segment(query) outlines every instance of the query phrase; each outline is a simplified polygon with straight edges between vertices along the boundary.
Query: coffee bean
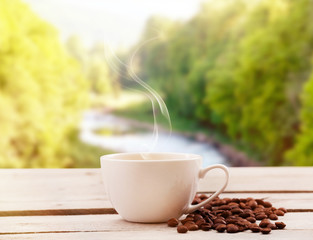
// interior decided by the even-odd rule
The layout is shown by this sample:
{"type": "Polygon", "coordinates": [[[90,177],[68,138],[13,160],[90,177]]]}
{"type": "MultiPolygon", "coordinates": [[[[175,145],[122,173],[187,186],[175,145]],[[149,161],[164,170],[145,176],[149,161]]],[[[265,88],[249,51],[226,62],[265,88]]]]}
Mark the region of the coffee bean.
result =
{"type": "Polygon", "coordinates": [[[255,209],[257,206],[258,205],[256,201],[254,200],[252,200],[248,202],[248,206],[249,206],[253,209],[255,209]]]}
{"type": "Polygon", "coordinates": [[[250,223],[249,226],[249,228],[254,227],[259,227],[257,223],[250,223]]]}
{"type": "Polygon", "coordinates": [[[237,233],[239,230],[238,226],[237,226],[234,224],[228,224],[226,227],[226,231],[229,233],[237,233]]]}
{"type": "Polygon", "coordinates": [[[200,213],[203,217],[203,218],[208,215],[212,214],[211,211],[213,210],[209,210],[204,208],[203,210],[202,208],[200,213]]]}
{"type": "Polygon", "coordinates": [[[260,214],[256,215],[256,220],[262,220],[268,217],[266,216],[268,215],[263,214],[260,214]]]}
{"type": "Polygon", "coordinates": [[[264,206],[264,200],[262,199],[255,199],[255,201],[256,201],[258,205],[260,205],[264,206]]]}
{"type": "Polygon", "coordinates": [[[268,218],[270,214],[274,214],[272,213],[274,212],[269,209],[265,208],[264,210],[264,214],[268,216],[268,218]]]}
{"type": "Polygon", "coordinates": [[[203,218],[198,220],[194,223],[199,227],[200,229],[201,225],[206,224],[206,222],[203,218]]]}
{"type": "Polygon", "coordinates": [[[194,221],[194,219],[190,217],[188,217],[182,220],[181,221],[182,224],[184,224],[189,221],[194,221]]]}
{"type": "Polygon", "coordinates": [[[217,215],[219,215],[223,213],[225,211],[223,210],[214,210],[214,214],[217,215]]]}
{"type": "Polygon", "coordinates": [[[239,208],[239,204],[235,202],[232,202],[228,204],[231,208],[231,209],[235,208],[239,208]]]}
{"type": "Polygon", "coordinates": [[[245,226],[238,226],[238,232],[242,232],[246,230],[247,229],[249,229],[245,226]]]}
{"type": "Polygon", "coordinates": [[[265,209],[263,208],[266,208],[262,205],[258,205],[257,208],[265,209]]]}
{"type": "Polygon", "coordinates": [[[246,204],[242,202],[241,203],[240,201],[239,206],[241,209],[245,209],[246,208],[246,204]]]}
{"type": "Polygon", "coordinates": [[[205,200],[209,197],[207,195],[203,194],[199,195],[201,196],[197,196],[202,200],[205,200]]]}
{"type": "Polygon", "coordinates": [[[277,220],[278,218],[276,214],[270,214],[269,217],[271,220],[277,220]]]}
{"type": "Polygon", "coordinates": [[[180,233],[187,233],[188,232],[188,228],[182,225],[181,225],[177,227],[177,232],[180,233]]]}
{"type": "Polygon", "coordinates": [[[248,222],[244,219],[239,219],[236,223],[237,227],[238,226],[247,228],[248,226],[249,223],[250,225],[250,222],[248,222]]]}
{"type": "Polygon", "coordinates": [[[225,220],[221,218],[218,218],[213,221],[215,225],[216,224],[219,223],[226,224],[225,220]]]}
{"type": "Polygon", "coordinates": [[[237,217],[233,216],[231,216],[226,219],[225,220],[227,224],[233,224],[237,222],[237,217]]]}
{"type": "Polygon", "coordinates": [[[249,209],[244,209],[243,212],[246,213],[252,214],[253,212],[253,210],[249,209]]]}
{"type": "Polygon", "coordinates": [[[243,210],[239,208],[233,208],[235,209],[231,209],[231,213],[234,214],[239,214],[243,213],[243,210]]]}
{"type": "Polygon", "coordinates": [[[242,212],[244,213],[240,213],[239,216],[243,218],[251,217],[250,216],[250,214],[246,212],[242,212]]]}
{"type": "Polygon", "coordinates": [[[212,201],[211,204],[213,206],[218,206],[223,205],[220,200],[214,200],[216,201],[212,201]]]}
{"type": "Polygon", "coordinates": [[[183,224],[184,225],[187,227],[190,225],[194,225],[196,223],[192,221],[188,221],[183,224]]]}
{"type": "Polygon", "coordinates": [[[285,212],[284,214],[284,211],[280,210],[276,210],[274,213],[278,216],[284,216],[285,212]]]}
{"type": "MultiPolygon", "coordinates": [[[[262,232],[263,234],[267,234],[276,229],[283,229],[286,225],[282,222],[275,222],[275,224],[271,223],[270,219],[273,220],[277,220],[279,216],[283,216],[288,211],[284,208],[274,208],[271,203],[262,199],[244,198],[232,198],[234,199],[226,198],[221,199],[217,198],[205,205],[205,206],[187,215],[185,218],[180,221],[182,225],[179,225],[179,220],[172,218],[168,220],[167,225],[170,227],[177,227],[177,232],[181,233],[185,233],[189,231],[194,231],[201,229],[204,231],[209,231],[210,229],[214,229],[219,232],[225,232],[225,230],[229,233],[234,233],[244,231],[249,229],[253,232],[262,232]],[[259,225],[255,222],[260,219],[261,221],[259,225]]],[[[197,195],[194,199],[195,202],[200,202],[208,198],[205,194],[197,195]]]]}
{"type": "Polygon", "coordinates": [[[218,224],[216,228],[214,229],[219,232],[220,232],[220,233],[225,231],[226,229],[226,225],[224,224],[218,224]]]}
{"type": "Polygon", "coordinates": [[[261,229],[259,228],[261,227],[255,226],[251,227],[250,226],[250,230],[254,233],[260,232],[261,229]]]}
{"type": "Polygon", "coordinates": [[[203,217],[203,216],[199,214],[195,214],[197,215],[194,215],[193,219],[195,220],[193,221],[197,221],[204,218],[203,217]]]}
{"type": "Polygon", "coordinates": [[[248,217],[245,219],[252,223],[255,223],[256,221],[257,220],[253,217],[248,217]]]}
{"type": "Polygon", "coordinates": [[[173,218],[169,219],[167,223],[169,227],[177,227],[179,223],[179,222],[176,218],[173,218]]]}
{"type": "Polygon", "coordinates": [[[191,224],[189,225],[185,225],[189,231],[195,231],[199,229],[199,227],[195,224],[191,224]]]}
{"type": "Polygon", "coordinates": [[[212,205],[209,203],[208,203],[204,205],[204,209],[212,210],[212,205]]]}
{"type": "Polygon", "coordinates": [[[287,213],[287,210],[284,208],[278,208],[278,210],[280,210],[284,212],[285,213],[287,213]]]}
{"type": "Polygon", "coordinates": [[[222,205],[226,205],[227,204],[225,199],[220,199],[221,206],[222,205]]]}
{"type": "Polygon", "coordinates": [[[206,222],[212,225],[213,225],[213,221],[208,217],[206,217],[204,218],[206,222]]]}
{"type": "Polygon", "coordinates": [[[264,206],[260,205],[258,205],[258,207],[254,209],[254,212],[263,212],[264,210],[264,206]]]}
{"type": "Polygon", "coordinates": [[[212,228],[215,229],[219,226],[217,225],[221,225],[223,223],[215,223],[217,224],[213,224],[212,228]]]}
{"type": "Polygon", "coordinates": [[[262,228],[261,230],[262,234],[269,234],[271,232],[271,228],[262,228]]]}
{"type": "Polygon", "coordinates": [[[207,223],[205,223],[201,225],[201,229],[204,231],[209,231],[211,229],[211,225],[207,223]]]}
{"type": "Polygon", "coordinates": [[[269,202],[265,201],[263,204],[264,207],[267,208],[273,207],[271,206],[273,205],[269,202]]]}
{"type": "Polygon", "coordinates": [[[263,219],[260,223],[259,226],[262,228],[266,228],[270,223],[271,222],[267,219],[263,219]]]}
{"type": "Polygon", "coordinates": [[[271,223],[267,225],[267,227],[272,229],[273,230],[277,229],[277,226],[275,224],[271,223]]]}
{"type": "Polygon", "coordinates": [[[230,210],[231,208],[231,207],[227,205],[223,205],[218,208],[220,210],[230,210]]]}
{"type": "Polygon", "coordinates": [[[236,198],[232,198],[231,202],[238,203],[239,204],[240,203],[240,199],[236,198]]]}
{"type": "Polygon", "coordinates": [[[201,203],[201,199],[197,197],[193,199],[192,204],[193,205],[195,205],[201,203]]]}
{"type": "Polygon", "coordinates": [[[225,210],[227,211],[225,211],[222,213],[221,214],[222,217],[226,218],[232,215],[231,211],[225,210]]]}
{"type": "Polygon", "coordinates": [[[275,226],[276,225],[278,229],[284,229],[286,225],[285,223],[281,222],[275,222],[275,226]]]}

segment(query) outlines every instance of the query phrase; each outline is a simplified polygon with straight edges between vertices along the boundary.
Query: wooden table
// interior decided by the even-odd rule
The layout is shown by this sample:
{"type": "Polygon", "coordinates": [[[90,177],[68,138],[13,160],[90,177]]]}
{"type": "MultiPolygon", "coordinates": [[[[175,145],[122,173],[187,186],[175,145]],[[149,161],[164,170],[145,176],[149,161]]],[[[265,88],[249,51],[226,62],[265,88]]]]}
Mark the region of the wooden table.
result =
{"type": "MultiPolygon", "coordinates": [[[[218,233],[214,231],[206,232],[202,231],[190,232],[186,234],[178,234],[175,228],[170,228],[163,224],[142,224],[126,222],[117,215],[109,202],[105,193],[99,169],[0,169],[0,239],[28,239],[37,240],[49,239],[74,240],[86,239],[90,240],[119,239],[235,239],[313,239],[313,167],[283,167],[279,168],[230,168],[230,183],[222,197],[240,198],[244,197],[265,198],[272,202],[274,206],[287,208],[289,212],[283,217],[279,218],[287,224],[286,229],[273,231],[268,236],[248,231],[234,234],[218,233]]],[[[209,193],[213,191],[221,181],[223,174],[218,170],[213,170],[210,177],[200,182],[199,192],[209,193]]]]}

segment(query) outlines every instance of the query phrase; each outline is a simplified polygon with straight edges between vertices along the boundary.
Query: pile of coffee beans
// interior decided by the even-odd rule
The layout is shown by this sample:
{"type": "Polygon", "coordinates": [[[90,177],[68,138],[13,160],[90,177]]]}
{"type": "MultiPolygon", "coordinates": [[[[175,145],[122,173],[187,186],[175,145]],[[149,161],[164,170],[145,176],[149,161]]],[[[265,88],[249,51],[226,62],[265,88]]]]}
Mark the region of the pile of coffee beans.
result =
{"type": "MultiPolygon", "coordinates": [[[[268,234],[273,230],[280,229],[284,229],[286,225],[282,222],[277,221],[279,216],[283,216],[288,211],[284,208],[274,208],[271,203],[262,199],[246,198],[223,198],[221,199],[217,197],[200,209],[188,215],[183,219],[179,220],[175,218],[169,219],[167,223],[169,227],[176,227],[178,233],[186,233],[189,231],[194,231],[199,230],[208,231],[212,229],[218,232],[236,233],[248,230],[254,233],[260,232],[263,234],[268,234]]],[[[207,195],[202,194],[195,197],[192,204],[197,204],[207,199],[207,195]]]]}

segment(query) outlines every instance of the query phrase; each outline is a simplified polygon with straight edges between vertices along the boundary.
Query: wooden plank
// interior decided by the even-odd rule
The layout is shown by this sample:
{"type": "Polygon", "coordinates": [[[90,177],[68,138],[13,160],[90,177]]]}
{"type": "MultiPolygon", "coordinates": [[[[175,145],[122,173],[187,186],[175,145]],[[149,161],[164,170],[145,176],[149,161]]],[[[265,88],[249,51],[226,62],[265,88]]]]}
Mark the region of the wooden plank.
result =
{"type": "MultiPolygon", "coordinates": [[[[40,190],[39,194],[45,193],[45,195],[38,197],[45,198],[51,196],[50,190],[53,190],[53,195],[60,194],[67,194],[70,190],[72,194],[66,198],[71,198],[71,195],[84,194],[87,189],[89,194],[94,194],[98,192],[104,192],[100,169],[0,169],[0,175],[1,179],[0,186],[0,190],[4,190],[9,191],[5,194],[12,197],[20,196],[24,194],[28,197],[32,197],[27,190],[40,190]]],[[[308,192],[313,192],[313,167],[251,167],[247,168],[242,167],[238,168],[230,168],[230,181],[226,191],[231,192],[244,192],[248,191],[257,192],[263,191],[270,192],[268,191],[308,192]]],[[[208,173],[208,177],[200,181],[199,191],[214,191],[218,185],[220,185],[223,179],[223,175],[220,170],[216,169],[208,173]]]]}
{"type": "Polygon", "coordinates": [[[199,231],[197,232],[189,232],[186,234],[179,234],[172,230],[164,231],[150,230],[148,231],[139,231],[135,232],[131,231],[119,232],[86,232],[64,233],[51,233],[29,234],[18,234],[0,235],[0,240],[57,240],[105,240],[126,240],[124,239],[133,240],[171,240],[175,239],[182,240],[191,240],[189,239],[198,240],[208,239],[221,240],[249,240],[253,239],[258,240],[270,239],[281,240],[292,240],[296,239],[307,240],[313,240],[313,230],[290,230],[274,231],[266,236],[259,233],[252,233],[248,232],[232,234],[220,233],[216,233],[212,231],[208,232],[199,231]]]}
{"type": "MultiPolygon", "coordinates": [[[[80,214],[84,215],[89,214],[113,214],[115,211],[107,199],[92,200],[92,199],[85,198],[84,200],[70,201],[56,201],[52,202],[42,201],[29,201],[25,203],[24,201],[18,202],[19,201],[11,202],[2,202],[2,210],[0,210],[0,216],[25,216],[48,215],[76,215],[80,214]],[[93,202],[92,208],[80,208],[74,209],[73,206],[77,206],[77,202],[79,202],[81,207],[89,207],[93,202]],[[17,208],[23,210],[14,210],[17,208]],[[105,208],[101,207],[105,204],[105,208]],[[100,209],[95,207],[100,206],[100,209]],[[48,209],[42,209],[44,207],[48,209]],[[48,208],[52,206],[53,208],[48,208]]],[[[263,198],[271,202],[276,207],[284,207],[290,211],[313,211],[313,193],[224,193],[219,196],[222,198],[245,198],[250,197],[262,199],[263,198]]]]}
{"type": "MultiPolygon", "coordinates": [[[[126,222],[117,215],[86,215],[84,216],[62,216],[30,217],[6,217],[0,218],[0,239],[91,239],[95,240],[100,239],[175,239],[204,239],[208,238],[217,239],[265,239],[265,236],[247,231],[243,233],[231,234],[222,234],[214,231],[204,232],[203,231],[189,232],[186,234],[178,234],[175,228],[170,228],[163,224],[143,224],[126,222]]],[[[312,239],[313,235],[313,213],[289,213],[279,219],[283,221],[287,224],[286,230],[277,230],[272,232],[269,237],[272,239],[297,239],[300,235],[302,239],[312,239]]]]}
{"type": "MultiPolygon", "coordinates": [[[[22,212],[26,215],[47,214],[73,214],[102,213],[112,213],[112,207],[107,198],[101,178],[101,174],[100,169],[0,169],[0,215],[7,215],[10,213],[17,215],[23,215],[22,212]],[[107,208],[108,212],[104,212],[107,208]]],[[[265,197],[269,197],[270,202],[272,196],[276,199],[281,206],[292,209],[313,209],[313,168],[295,168],[285,167],[283,168],[230,168],[230,182],[226,192],[231,192],[229,196],[236,197],[236,194],[249,193],[249,196],[253,197],[254,192],[263,192],[265,197]],[[299,199],[296,203],[292,200],[298,198],[287,192],[300,192],[299,199]],[[275,191],[281,194],[274,197],[275,191]],[[301,192],[309,192],[305,195],[301,195],[301,192]]],[[[217,186],[217,182],[221,182],[223,175],[217,170],[213,170],[209,177],[200,183],[200,191],[213,191],[217,186]]]]}
{"type": "Polygon", "coordinates": [[[78,209],[101,208],[110,208],[111,204],[105,200],[106,196],[99,169],[0,169],[0,211],[36,210],[59,209],[78,209]]]}
{"type": "MultiPolygon", "coordinates": [[[[135,232],[148,231],[157,231],[170,233],[177,230],[167,227],[166,223],[152,224],[131,223],[124,220],[118,215],[111,215],[108,214],[104,215],[85,215],[63,216],[39,216],[17,217],[0,217],[0,235],[34,233],[45,233],[84,232],[116,232],[131,231],[135,232]]],[[[313,230],[313,212],[305,212],[303,213],[289,213],[284,216],[279,218],[279,221],[284,221],[287,225],[286,230],[313,230]]]]}
{"type": "MultiPolygon", "coordinates": [[[[225,192],[313,192],[313,167],[248,167],[244,168],[240,167],[241,168],[229,168],[230,175],[229,184],[225,192]]],[[[200,181],[199,191],[211,191],[216,189],[222,184],[224,176],[222,171],[218,169],[213,169],[208,175],[208,177],[200,181]]]]}

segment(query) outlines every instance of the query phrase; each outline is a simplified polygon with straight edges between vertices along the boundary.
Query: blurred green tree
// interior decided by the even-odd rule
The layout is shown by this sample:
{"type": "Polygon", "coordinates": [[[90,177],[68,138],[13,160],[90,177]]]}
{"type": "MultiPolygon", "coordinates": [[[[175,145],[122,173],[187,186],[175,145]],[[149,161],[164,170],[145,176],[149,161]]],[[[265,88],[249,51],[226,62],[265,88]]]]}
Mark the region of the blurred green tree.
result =
{"type": "Polygon", "coordinates": [[[0,0],[0,7],[0,124],[1,133],[0,144],[0,167],[62,167],[72,165],[74,160],[69,157],[69,150],[71,143],[71,137],[78,123],[80,113],[88,101],[88,92],[89,86],[83,77],[77,63],[68,56],[60,45],[58,35],[54,28],[36,16],[27,5],[18,0],[0,0]]]}
{"type": "Polygon", "coordinates": [[[97,43],[93,45],[89,51],[84,47],[80,40],[78,36],[72,36],[67,40],[66,47],[70,55],[76,59],[79,62],[84,74],[85,78],[88,80],[91,87],[91,92],[95,94],[101,95],[102,94],[113,93],[117,94],[119,90],[119,83],[117,78],[110,69],[108,65],[107,60],[105,56],[105,49],[103,44],[97,43]]]}
{"type": "Polygon", "coordinates": [[[288,163],[300,166],[307,165],[313,166],[313,107],[313,75],[312,73],[310,80],[305,84],[304,89],[301,95],[302,105],[300,118],[301,122],[300,132],[297,136],[295,146],[285,154],[288,161],[288,163]]]}
{"type": "Polygon", "coordinates": [[[159,41],[146,45],[139,55],[142,71],[141,76],[163,93],[171,113],[175,113],[182,117],[194,119],[199,122],[204,122],[210,127],[216,129],[229,137],[233,143],[250,153],[265,164],[276,165],[286,164],[286,156],[290,159],[304,151],[298,161],[294,160],[294,164],[312,164],[310,158],[313,135],[310,129],[312,120],[310,111],[312,102],[310,97],[312,77],[308,83],[312,71],[313,39],[313,1],[307,0],[247,1],[243,0],[231,1],[224,0],[217,3],[207,2],[202,8],[191,20],[184,23],[175,23],[159,18],[152,18],[147,24],[142,41],[149,39],[153,33],[152,29],[156,25],[165,30],[165,36],[159,41]],[[300,124],[302,132],[298,135],[300,124]],[[300,100],[302,95],[303,110],[300,100]]]}
{"type": "Polygon", "coordinates": [[[313,51],[313,32],[310,24],[312,17],[312,2],[307,0],[293,1],[264,1],[251,11],[244,26],[245,32],[243,37],[238,41],[236,54],[228,57],[228,61],[225,65],[227,69],[223,66],[214,70],[215,79],[208,87],[208,93],[207,97],[212,109],[222,118],[227,127],[229,134],[235,139],[241,142],[253,151],[258,152],[260,157],[268,163],[278,165],[284,163],[284,152],[293,147],[296,132],[298,132],[300,103],[299,98],[303,83],[308,79],[311,69],[311,58],[313,51]],[[229,89],[228,94],[222,89],[229,89]],[[227,74],[218,74],[222,72],[227,74]]]}

